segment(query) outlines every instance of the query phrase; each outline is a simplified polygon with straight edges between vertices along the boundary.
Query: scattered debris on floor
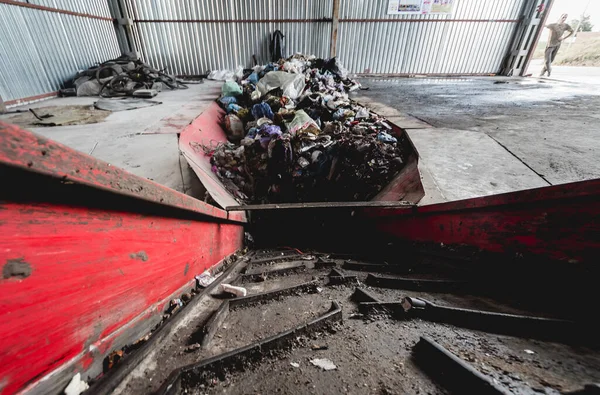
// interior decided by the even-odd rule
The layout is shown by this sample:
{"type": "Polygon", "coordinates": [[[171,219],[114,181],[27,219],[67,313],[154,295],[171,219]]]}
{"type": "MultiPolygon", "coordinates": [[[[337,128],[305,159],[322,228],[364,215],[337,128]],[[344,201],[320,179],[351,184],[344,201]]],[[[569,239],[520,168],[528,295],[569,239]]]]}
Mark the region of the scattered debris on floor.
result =
{"type": "Polygon", "coordinates": [[[113,112],[130,110],[154,106],[161,104],[163,102],[139,98],[135,98],[125,97],[123,98],[102,98],[94,103],[94,107],[100,110],[111,111],[113,112]]]}
{"type": "Polygon", "coordinates": [[[182,307],[183,307],[184,303],[182,299],[181,298],[178,298],[171,300],[168,308],[165,313],[165,318],[169,318],[167,317],[171,315],[176,311],[182,307]]]}
{"type": "Polygon", "coordinates": [[[313,359],[310,361],[313,365],[318,367],[326,371],[330,370],[334,370],[337,368],[335,364],[330,360],[325,358],[321,359],[313,359]]]}
{"type": "Polygon", "coordinates": [[[200,275],[194,276],[197,281],[197,285],[200,287],[205,288],[207,287],[215,281],[222,273],[220,273],[215,276],[214,276],[210,273],[211,272],[207,270],[200,275]]]}
{"type": "Polygon", "coordinates": [[[91,124],[101,122],[110,114],[110,112],[97,109],[90,105],[70,105],[66,106],[53,106],[41,107],[33,109],[12,111],[0,116],[1,120],[26,128],[43,126],[47,127],[91,124]]]}
{"type": "Polygon", "coordinates": [[[118,58],[106,61],[100,64],[78,72],[72,80],[66,83],[66,88],[60,91],[62,96],[100,96],[104,97],[129,96],[154,97],[158,92],[168,89],[187,89],[186,84],[174,77],[154,68],[138,59],[123,55],[118,58]]]}
{"type": "Polygon", "coordinates": [[[201,344],[197,343],[195,343],[189,346],[184,350],[187,352],[191,352],[199,350],[202,347],[201,344]]]}
{"type": "Polygon", "coordinates": [[[117,350],[112,352],[106,357],[104,370],[107,371],[111,369],[118,364],[121,359],[122,359],[124,355],[124,351],[122,350],[117,350]]]}
{"type": "Polygon", "coordinates": [[[86,382],[81,379],[81,373],[76,373],[73,378],[66,388],[65,387],[64,394],[67,395],[78,395],[82,393],[87,390],[89,386],[86,382]]]}
{"type": "Polygon", "coordinates": [[[313,344],[311,347],[311,349],[316,351],[319,350],[327,350],[328,348],[328,346],[327,345],[317,344],[313,344]]]}
{"type": "Polygon", "coordinates": [[[386,281],[366,281],[376,268],[376,273],[395,271],[391,266],[365,262],[347,270],[345,260],[327,257],[335,266],[316,265],[327,255],[314,252],[304,271],[291,271],[262,280],[248,273],[281,270],[278,265],[290,267],[308,253],[272,251],[268,250],[254,253],[235,274],[226,274],[220,281],[242,287],[248,291],[246,296],[223,299],[218,295],[205,294],[204,310],[182,311],[195,317],[179,328],[165,344],[155,347],[143,366],[153,367],[131,376],[122,393],[201,393],[205,394],[292,393],[357,393],[470,393],[558,394],[581,390],[584,384],[600,382],[600,358],[592,348],[573,348],[570,337],[563,342],[541,341],[527,336],[526,332],[503,335],[500,327],[472,328],[474,320],[470,313],[483,304],[495,312],[497,322],[510,322],[526,313],[512,304],[501,303],[481,295],[464,293],[462,289],[446,286],[451,281],[463,286],[458,277],[424,281],[420,271],[413,267],[409,276],[420,285],[418,291],[410,290],[409,277],[385,277],[386,281]],[[437,319],[404,314],[403,303],[411,300],[411,310],[419,299],[437,310],[437,319]],[[330,284],[327,280],[332,269],[344,275],[357,277],[357,283],[330,284]],[[462,316],[449,325],[447,305],[455,305],[450,312],[462,316]],[[369,309],[357,314],[365,304],[385,306],[383,310],[369,309]],[[446,287],[441,290],[439,281],[445,281],[446,287]]]}
{"type": "Polygon", "coordinates": [[[369,200],[376,196],[404,166],[405,154],[389,123],[366,108],[350,100],[347,93],[359,89],[360,84],[348,78],[347,73],[335,58],[327,60],[298,54],[278,62],[234,73],[235,81],[225,81],[218,101],[227,114],[223,122],[229,143],[202,147],[211,157],[212,169],[236,199],[243,203],[262,203],[369,200]]]}
{"type": "Polygon", "coordinates": [[[226,293],[228,293],[234,295],[238,297],[242,297],[246,296],[247,292],[245,288],[228,284],[220,284],[220,288],[221,292],[226,293]]]}

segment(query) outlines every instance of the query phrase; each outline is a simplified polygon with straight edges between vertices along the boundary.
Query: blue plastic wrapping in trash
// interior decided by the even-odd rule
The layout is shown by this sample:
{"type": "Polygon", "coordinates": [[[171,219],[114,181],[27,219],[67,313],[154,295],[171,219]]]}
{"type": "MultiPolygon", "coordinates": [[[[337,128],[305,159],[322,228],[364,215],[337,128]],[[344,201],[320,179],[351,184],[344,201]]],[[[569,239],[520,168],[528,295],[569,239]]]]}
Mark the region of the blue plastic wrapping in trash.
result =
{"type": "Polygon", "coordinates": [[[225,106],[226,106],[232,103],[237,103],[237,101],[236,97],[232,96],[224,96],[220,98],[219,97],[218,101],[225,106]]]}
{"type": "Polygon", "coordinates": [[[344,110],[342,109],[338,109],[340,110],[335,111],[332,117],[335,120],[339,120],[344,118],[344,110]]]}
{"type": "Polygon", "coordinates": [[[278,65],[273,63],[269,63],[259,74],[260,79],[261,78],[266,74],[271,71],[277,71],[279,70],[279,66],[278,65]]]}
{"type": "Polygon", "coordinates": [[[397,139],[386,132],[382,131],[378,133],[377,138],[380,141],[386,143],[396,143],[397,141],[397,139]]]}
{"type": "Polygon", "coordinates": [[[242,107],[234,103],[231,103],[227,105],[227,112],[228,114],[233,112],[236,113],[240,110],[242,109],[242,107]]]}
{"type": "Polygon", "coordinates": [[[259,103],[254,105],[252,108],[251,112],[254,118],[257,120],[261,118],[266,117],[272,120],[275,117],[271,108],[267,103],[263,102],[264,103],[259,103]]]}
{"type": "Polygon", "coordinates": [[[246,135],[247,138],[254,139],[256,136],[259,128],[253,127],[249,129],[246,135]]]}
{"type": "Polygon", "coordinates": [[[254,84],[256,84],[258,82],[259,78],[258,74],[255,72],[254,72],[249,75],[248,80],[249,81],[254,84]]]}

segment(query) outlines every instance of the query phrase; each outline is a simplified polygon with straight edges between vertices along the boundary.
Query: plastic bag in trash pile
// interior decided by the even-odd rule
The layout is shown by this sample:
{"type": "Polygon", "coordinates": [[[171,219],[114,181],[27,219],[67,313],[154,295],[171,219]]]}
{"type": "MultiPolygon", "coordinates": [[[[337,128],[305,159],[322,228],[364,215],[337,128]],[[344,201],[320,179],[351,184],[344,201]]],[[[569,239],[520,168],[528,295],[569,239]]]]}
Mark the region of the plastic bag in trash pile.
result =
{"type": "Polygon", "coordinates": [[[234,97],[242,94],[242,88],[234,81],[227,81],[223,84],[222,91],[222,96],[225,97],[234,97]]]}
{"type": "Polygon", "coordinates": [[[224,123],[229,143],[204,148],[211,157],[212,170],[240,203],[259,203],[369,200],[378,194],[404,166],[406,152],[400,136],[396,136],[385,120],[349,99],[348,93],[359,88],[359,83],[347,78],[347,72],[335,58],[325,60],[297,54],[287,59],[246,70],[237,80],[225,82],[218,102],[227,112],[224,123]]]}
{"type": "Polygon", "coordinates": [[[211,80],[217,80],[226,81],[238,79],[243,76],[243,66],[238,66],[235,71],[225,69],[219,70],[214,70],[210,72],[207,78],[211,80]]]}
{"type": "Polygon", "coordinates": [[[268,73],[262,78],[258,82],[256,86],[257,90],[263,95],[264,95],[273,90],[279,88],[282,90],[282,95],[293,99],[297,99],[303,91],[305,87],[305,78],[303,74],[298,74],[281,71],[274,71],[268,73]]]}

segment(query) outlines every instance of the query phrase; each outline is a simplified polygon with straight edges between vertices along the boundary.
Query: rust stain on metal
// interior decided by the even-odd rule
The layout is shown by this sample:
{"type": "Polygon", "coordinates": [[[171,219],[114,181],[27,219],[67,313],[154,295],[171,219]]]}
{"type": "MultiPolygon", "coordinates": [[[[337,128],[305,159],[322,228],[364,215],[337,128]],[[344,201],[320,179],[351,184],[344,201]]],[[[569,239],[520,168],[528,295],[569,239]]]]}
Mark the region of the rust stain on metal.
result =
{"type": "Polygon", "coordinates": [[[133,23],[307,23],[330,22],[333,20],[329,18],[317,18],[315,19],[134,19],[133,23]]]}
{"type": "Polygon", "coordinates": [[[412,23],[435,22],[459,22],[482,23],[518,23],[519,19],[453,19],[381,19],[383,18],[375,19],[360,19],[344,18],[339,20],[341,22],[351,22],[374,23],[412,23]]]}
{"type": "Polygon", "coordinates": [[[336,56],[337,43],[339,23],[340,19],[339,20],[340,8],[340,0],[334,0],[333,4],[332,21],[332,27],[330,53],[330,57],[332,58],[336,56]]]}
{"type": "Polygon", "coordinates": [[[64,14],[83,17],[89,18],[109,21],[113,21],[113,18],[77,12],[56,8],[24,2],[12,0],[0,0],[0,4],[4,4],[16,6],[20,7],[29,8],[45,11],[64,14]]]}
{"type": "Polygon", "coordinates": [[[15,259],[8,259],[2,270],[4,280],[5,279],[14,278],[23,279],[28,277],[31,275],[32,271],[31,265],[22,258],[15,259]]]}
{"type": "Polygon", "coordinates": [[[135,259],[140,260],[144,262],[148,261],[148,256],[146,252],[142,250],[136,253],[131,253],[130,256],[131,259],[135,259]]]}
{"type": "MultiPolygon", "coordinates": [[[[58,96],[58,91],[55,91],[51,92],[38,95],[27,97],[11,100],[5,102],[4,104],[8,106],[9,106],[26,103],[27,102],[34,101],[47,98],[50,98],[58,96]]],[[[5,3],[1,0],[0,0],[0,3],[5,3]]]]}

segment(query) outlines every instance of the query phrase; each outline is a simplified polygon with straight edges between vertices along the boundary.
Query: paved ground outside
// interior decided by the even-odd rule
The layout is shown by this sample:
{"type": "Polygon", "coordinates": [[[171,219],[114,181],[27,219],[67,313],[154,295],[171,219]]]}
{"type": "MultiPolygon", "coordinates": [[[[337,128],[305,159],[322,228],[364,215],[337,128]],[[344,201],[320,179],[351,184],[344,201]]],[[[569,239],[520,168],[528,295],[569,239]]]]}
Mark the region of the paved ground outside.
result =
{"type": "MultiPolygon", "coordinates": [[[[587,84],[593,84],[595,85],[600,84],[600,67],[565,66],[552,66],[552,72],[551,79],[572,82],[587,84]]],[[[533,77],[538,77],[540,74],[543,67],[543,61],[539,59],[531,61],[527,74],[532,74],[533,77]]]]}

